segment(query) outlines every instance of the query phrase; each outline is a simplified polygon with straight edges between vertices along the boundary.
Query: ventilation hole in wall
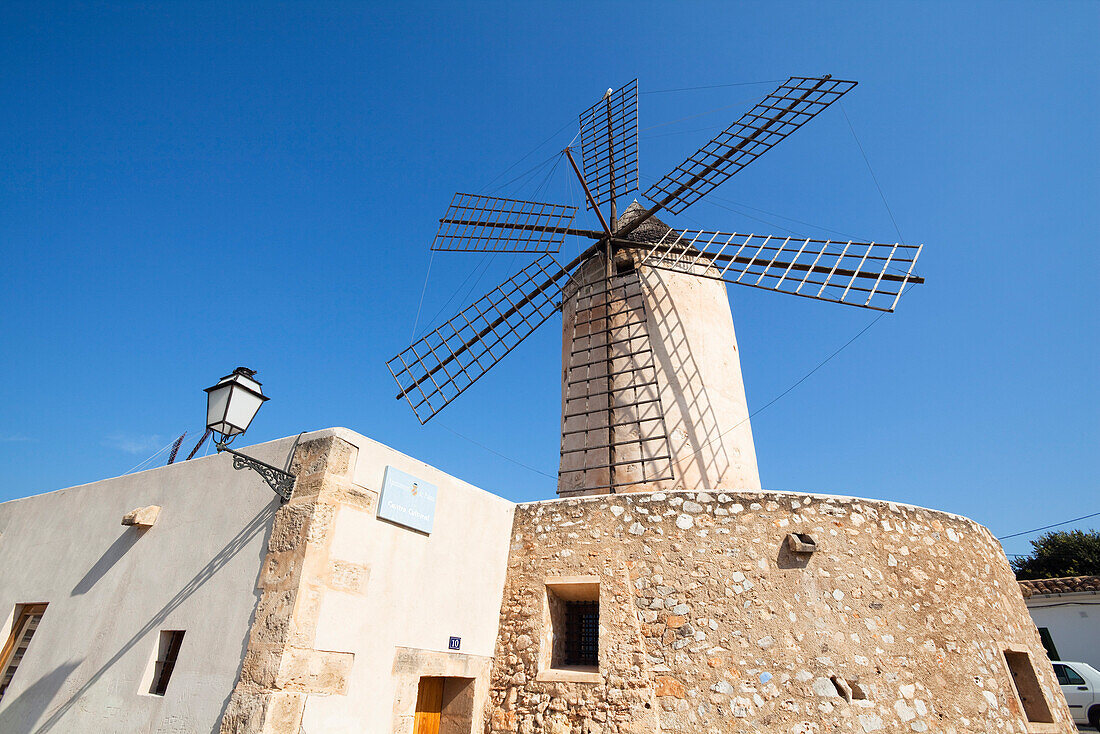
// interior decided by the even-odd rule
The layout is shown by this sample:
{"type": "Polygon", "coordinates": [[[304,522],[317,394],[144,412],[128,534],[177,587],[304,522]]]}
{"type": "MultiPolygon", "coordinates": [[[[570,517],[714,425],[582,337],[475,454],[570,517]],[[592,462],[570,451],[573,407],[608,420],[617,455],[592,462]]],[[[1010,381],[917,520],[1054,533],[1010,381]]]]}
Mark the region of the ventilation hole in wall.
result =
{"type": "Polygon", "coordinates": [[[811,554],[817,550],[816,543],[810,535],[803,533],[791,533],[786,536],[787,547],[789,551],[793,553],[806,554],[811,554]]]}
{"type": "Polygon", "coordinates": [[[619,275],[625,275],[634,272],[636,268],[633,258],[626,256],[621,257],[616,257],[614,265],[616,274],[619,275]]]}
{"type": "Polygon", "coordinates": [[[853,699],[853,692],[849,685],[843,678],[833,675],[830,679],[836,689],[837,693],[840,697],[844,698],[846,702],[851,702],[853,699]]]}

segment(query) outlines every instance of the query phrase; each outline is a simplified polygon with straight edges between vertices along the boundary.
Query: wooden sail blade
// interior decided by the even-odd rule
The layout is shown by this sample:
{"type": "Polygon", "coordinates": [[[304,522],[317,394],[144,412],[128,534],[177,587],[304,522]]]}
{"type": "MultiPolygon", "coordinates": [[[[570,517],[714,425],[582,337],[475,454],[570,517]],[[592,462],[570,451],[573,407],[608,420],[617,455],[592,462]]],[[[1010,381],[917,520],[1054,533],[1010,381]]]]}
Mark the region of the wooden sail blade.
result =
{"type": "Polygon", "coordinates": [[[893,311],[905,287],[925,281],[912,273],[923,245],[888,244],[690,230],[682,231],[669,230],[658,242],[647,245],[641,256],[640,264],[654,268],[684,272],[737,284],[882,311],[893,311]]]}
{"type": "Polygon", "coordinates": [[[578,210],[573,206],[552,204],[463,193],[456,193],[440,225],[431,249],[440,251],[546,253],[558,253],[565,234],[577,233],[569,228],[578,210]]]}
{"type": "Polygon", "coordinates": [[[560,307],[561,281],[567,274],[550,255],[543,254],[509,279],[441,326],[407,348],[386,363],[401,391],[396,397],[406,399],[420,422],[425,423],[467,389],[543,323],[560,307]]]}
{"type": "Polygon", "coordinates": [[[620,196],[638,189],[638,80],[635,79],[580,114],[580,131],[584,176],[597,203],[603,205],[620,196]]]}
{"type": "Polygon", "coordinates": [[[679,213],[770,149],[856,86],[856,82],[833,79],[827,76],[820,78],[791,77],[733,124],[646,191],[645,197],[673,213],[679,213]]]}

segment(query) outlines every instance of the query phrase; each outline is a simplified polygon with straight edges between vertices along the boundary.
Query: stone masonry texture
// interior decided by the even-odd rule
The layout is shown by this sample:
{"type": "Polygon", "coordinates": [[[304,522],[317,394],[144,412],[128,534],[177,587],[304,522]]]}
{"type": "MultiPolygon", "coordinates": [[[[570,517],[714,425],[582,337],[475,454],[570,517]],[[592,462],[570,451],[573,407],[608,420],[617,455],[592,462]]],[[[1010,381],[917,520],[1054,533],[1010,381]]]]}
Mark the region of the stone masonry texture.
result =
{"type": "Polygon", "coordinates": [[[1076,732],[1076,728],[1002,550],[987,529],[962,517],[888,502],[789,493],[680,491],[585,497],[523,505],[517,507],[486,720],[486,732],[581,734],[764,732],[799,734],[894,732],[1076,732]],[[599,668],[594,680],[569,680],[569,672],[539,670],[541,646],[549,644],[545,580],[559,577],[599,576],[599,668]],[[1028,653],[1052,722],[1028,723],[1003,654],[1006,649],[1028,653]],[[810,535],[817,547],[812,554],[793,553],[785,539],[790,532],[810,535]]]}
{"type": "Polygon", "coordinates": [[[292,469],[297,478],[291,499],[277,512],[257,586],[261,591],[238,683],[232,694],[220,727],[221,734],[296,734],[300,729],[307,695],[342,695],[346,690],[346,679],[355,658],[350,652],[313,649],[320,604],[326,589],[353,590],[364,584],[369,570],[331,561],[328,554],[336,510],[343,504],[369,509],[374,501],[351,484],[350,474],[355,461],[356,447],[335,436],[304,443],[296,449],[292,469]]]}

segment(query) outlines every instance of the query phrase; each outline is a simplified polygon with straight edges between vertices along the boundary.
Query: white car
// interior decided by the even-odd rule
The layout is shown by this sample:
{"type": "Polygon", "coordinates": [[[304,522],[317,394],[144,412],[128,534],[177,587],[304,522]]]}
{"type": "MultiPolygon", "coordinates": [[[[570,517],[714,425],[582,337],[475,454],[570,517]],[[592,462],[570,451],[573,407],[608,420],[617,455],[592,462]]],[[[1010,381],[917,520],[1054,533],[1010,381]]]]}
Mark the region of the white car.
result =
{"type": "Polygon", "coordinates": [[[1087,724],[1100,731],[1100,672],[1086,663],[1066,661],[1054,661],[1053,665],[1056,676],[1066,699],[1075,722],[1079,724],[1087,724]]]}

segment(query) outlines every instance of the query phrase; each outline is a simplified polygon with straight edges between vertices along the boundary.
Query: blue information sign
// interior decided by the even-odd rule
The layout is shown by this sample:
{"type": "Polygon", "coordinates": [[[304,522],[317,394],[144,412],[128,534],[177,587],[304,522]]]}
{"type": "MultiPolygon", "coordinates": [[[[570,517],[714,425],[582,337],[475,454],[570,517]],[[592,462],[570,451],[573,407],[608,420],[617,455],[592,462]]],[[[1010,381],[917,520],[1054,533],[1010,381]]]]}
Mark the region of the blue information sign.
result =
{"type": "Polygon", "coordinates": [[[461,638],[459,637],[451,636],[449,639],[449,646],[448,646],[450,650],[460,650],[461,642],[461,638]]]}
{"type": "Polygon", "coordinates": [[[436,486],[414,477],[391,466],[387,466],[385,472],[377,513],[377,517],[426,533],[430,533],[433,525],[437,490],[436,486]]]}

